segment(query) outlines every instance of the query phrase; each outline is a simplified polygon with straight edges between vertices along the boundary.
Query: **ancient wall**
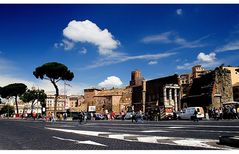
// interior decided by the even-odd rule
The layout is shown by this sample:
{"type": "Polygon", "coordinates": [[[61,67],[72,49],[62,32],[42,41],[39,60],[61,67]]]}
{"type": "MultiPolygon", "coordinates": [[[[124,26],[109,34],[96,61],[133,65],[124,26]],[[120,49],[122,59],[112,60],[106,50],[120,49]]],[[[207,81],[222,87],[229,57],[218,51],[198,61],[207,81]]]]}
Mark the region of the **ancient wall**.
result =
{"type": "Polygon", "coordinates": [[[96,106],[96,113],[102,113],[102,114],[106,111],[104,110],[108,110],[108,112],[111,112],[112,110],[112,97],[110,96],[96,96],[94,97],[95,101],[94,106],[96,106]]]}
{"type": "Polygon", "coordinates": [[[215,71],[214,85],[212,97],[212,103],[213,107],[217,107],[215,108],[221,107],[221,103],[228,102],[233,100],[233,93],[231,77],[231,72],[226,69],[224,69],[220,67],[218,68],[216,68],[215,71]]]}
{"type": "Polygon", "coordinates": [[[120,114],[121,110],[120,109],[120,100],[122,96],[112,96],[112,111],[116,113],[116,114],[120,114]]]}
{"type": "Polygon", "coordinates": [[[132,88],[126,88],[128,89],[124,89],[122,93],[122,96],[119,103],[120,109],[120,111],[125,111],[125,113],[128,109],[128,108],[132,106],[132,88]]]}

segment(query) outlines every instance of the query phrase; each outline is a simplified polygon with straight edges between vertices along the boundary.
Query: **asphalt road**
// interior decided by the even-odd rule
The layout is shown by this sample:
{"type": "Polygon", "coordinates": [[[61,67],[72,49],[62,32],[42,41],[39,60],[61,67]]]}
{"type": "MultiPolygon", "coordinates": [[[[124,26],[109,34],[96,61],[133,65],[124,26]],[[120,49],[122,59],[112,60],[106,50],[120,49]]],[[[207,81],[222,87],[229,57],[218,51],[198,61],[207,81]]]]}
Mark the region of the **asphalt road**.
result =
{"type": "Polygon", "coordinates": [[[161,121],[157,122],[131,123],[131,121],[90,121],[85,124],[79,124],[76,122],[57,122],[54,124],[47,122],[27,120],[14,120],[0,119],[0,150],[81,150],[230,150],[232,149],[239,150],[239,149],[228,146],[218,144],[220,135],[234,135],[239,136],[239,120],[207,121],[201,121],[197,122],[189,121],[161,121]]]}

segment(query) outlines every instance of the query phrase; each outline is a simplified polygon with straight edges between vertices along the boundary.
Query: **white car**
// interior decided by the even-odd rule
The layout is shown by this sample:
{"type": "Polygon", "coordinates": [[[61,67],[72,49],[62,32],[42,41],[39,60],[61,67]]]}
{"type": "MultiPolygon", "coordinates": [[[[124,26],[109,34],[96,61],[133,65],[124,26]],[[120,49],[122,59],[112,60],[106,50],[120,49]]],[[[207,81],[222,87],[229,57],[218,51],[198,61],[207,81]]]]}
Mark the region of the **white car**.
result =
{"type": "Polygon", "coordinates": [[[194,117],[194,114],[195,110],[196,110],[198,114],[197,113],[197,118],[200,119],[204,118],[205,114],[204,116],[204,111],[202,107],[189,107],[185,109],[183,109],[183,110],[180,114],[179,112],[178,119],[184,119],[186,120],[191,119],[191,121],[194,117]]]}

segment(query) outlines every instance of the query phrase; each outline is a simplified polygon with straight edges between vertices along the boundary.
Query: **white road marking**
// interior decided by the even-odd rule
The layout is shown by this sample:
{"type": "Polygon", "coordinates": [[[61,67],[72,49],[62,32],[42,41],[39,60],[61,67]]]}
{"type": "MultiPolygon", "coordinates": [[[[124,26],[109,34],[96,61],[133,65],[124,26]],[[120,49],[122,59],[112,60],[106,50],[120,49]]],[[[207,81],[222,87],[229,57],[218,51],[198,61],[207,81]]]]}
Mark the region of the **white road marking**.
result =
{"type": "Polygon", "coordinates": [[[157,140],[158,139],[154,136],[149,136],[147,137],[138,137],[138,141],[142,142],[151,143],[158,143],[157,140]]]}
{"type": "Polygon", "coordinates": [[[94,136],[98,136],[100,134],[109,134],[109,132],[100,132],[88,131],[76,130],[64,129],[54,128],[44,127],[47,129],[60,131],[72,133],[86,135],[94,136]]]}
{"type": "Polygon", "coordinates": [[[170,131],[158,130],[146,130],[142,131],[139,132],[143,132],[150,133],[153,132],[168,132],[170,131]]]}
{"type": "Polygon", "coordinates": [[[109,138],[119,139],[123,140],[126,138],[124,137],[132,136],[136,136],[138,135],[128,134],[111,134],[113,135],[109,135],[109,138]]]}
{"type": "MultiPolygon", "coordinates": [[[[190,138],[175,137],[155,136],[150,136],[134,134],[112,134],[112,132],[100,132],[88,131],[74,130],[64,129],[52,128],[44,127],[47,129],[53,130],[66,132],[79,134],[83,135],[96,136],[100,137],[117,139],[121,140],[130,141],[134,141],[150,143],[164,144],[171,145],[186,146],[197,147],[215,149],[232,149],[230,148],[226,148],[215,146],[208,145],[207,142],[217,143],[217,140],[202,139],[190,138]],[[128,136],[132,136],[132,139],[128,138],[129,139],[124,138],[128,136]],[[105,134],[105,136],[103,135],[101,134],[105,134]]],[[[66,140],[71,141],[76,141],[71,139],[66,139],[66,140]]]]}
{"type": "Polygon", "coordinates": [[[96,145],[101,146],[105,146],[107,145],[102,144],[92,141],[88,140],[86,141],[82,141],[71,139],[62,138],[54,136],[53,137],[53,138],[65,141],[69,141],[78,143],[79,144],[85,144],[96,145]]]}
{"type": "Polygon", "coordinates": [[[186,128],[184,127],[166,127],[169,128],[174,128],[172,129],[179,128],[186,128]]]}
{"type": "Polygon", "coordinates": [[[202,142],[216,142],[216,140],[210,140],[202,139],[204,140],[198,139],[185,139],[183,140],[174,140],[173,142],[177,144],[177,145],[188,146],[198,147],[207,148],[225,149],[226,148],[221,148],[212,146],[202,142]]]}

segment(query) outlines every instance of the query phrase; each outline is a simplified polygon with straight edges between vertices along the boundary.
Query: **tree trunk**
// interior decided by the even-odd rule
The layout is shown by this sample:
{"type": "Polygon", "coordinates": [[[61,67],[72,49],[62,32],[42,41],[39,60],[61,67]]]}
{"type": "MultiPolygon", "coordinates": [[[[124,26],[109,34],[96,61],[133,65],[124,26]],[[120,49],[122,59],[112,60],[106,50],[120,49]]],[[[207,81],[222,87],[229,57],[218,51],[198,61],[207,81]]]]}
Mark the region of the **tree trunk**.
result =
{"type": "Polygon", "coordinates": [[[59,91],[58,87],[55,82],[56,81],[51,81],[54,86],[56,90],[55,98],[54,109],[54,115],[56,118],[56,112],[57,104],[57,100],[59,95],[59,91]]]}
{"type": "Polygon", "coordinates": [[[19,112],[18,109],[17,96],[16,94],[15,99],[16,106],[17,114],[17,116],[19,112]]]}

